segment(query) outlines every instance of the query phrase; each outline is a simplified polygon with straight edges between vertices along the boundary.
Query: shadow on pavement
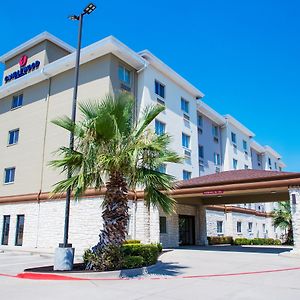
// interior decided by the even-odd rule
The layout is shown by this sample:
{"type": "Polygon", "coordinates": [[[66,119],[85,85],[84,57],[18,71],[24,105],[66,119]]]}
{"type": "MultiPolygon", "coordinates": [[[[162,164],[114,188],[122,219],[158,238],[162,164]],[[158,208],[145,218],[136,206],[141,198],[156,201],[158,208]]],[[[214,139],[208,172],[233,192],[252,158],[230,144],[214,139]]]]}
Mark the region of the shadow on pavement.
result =
{"type": "Polygon", "coordinates": [[[175,249],[178,250],[193,250],[206,251],[227,252],[253,253],[272,254],[277,254],[288,251],[292,250],[292,247],[279,247],[273,246],[275,247],[253,246],[236,246],[225,245],[216,246],[218,245],[214,246],[182,246],[178,248],[175,249]]]}

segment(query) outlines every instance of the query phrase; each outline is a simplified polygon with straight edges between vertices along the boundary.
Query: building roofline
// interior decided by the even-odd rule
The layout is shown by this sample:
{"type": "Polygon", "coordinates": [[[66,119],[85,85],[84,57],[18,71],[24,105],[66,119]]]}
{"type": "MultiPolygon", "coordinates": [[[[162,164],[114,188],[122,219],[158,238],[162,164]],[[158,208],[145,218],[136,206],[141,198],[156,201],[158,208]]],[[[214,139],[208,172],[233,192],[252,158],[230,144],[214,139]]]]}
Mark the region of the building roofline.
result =
{"type": "Polygon", "coordinates": [[[213,121],[217,124],[221,126],[223,126],[226,122],[225,118],[220,114],[213,109],[201,100],[198,100],[197,103],[197,109],[204,115],[213,121]]]}
{"type": "Polygon", "coordinates": [[[265,148],[265,152],[267,152],[272,155],[278,159],[281,159],[282,156],[272,148],[269,146],[267,145],[263,148],[265,148]]]}
{"type": "Polygon", "coordinates": [[[193,95],[193,97],[198,98],[203,98],[204,94],[198,89],[184,78],[171,68],[152,53],[148,50],[147,49],[142,51],[141,52],[140,50],[139,55],[144,58],[152,65],[166,76],[193,95]]]}
{"type": "Polygon", "coordinates": [[[257,142],[255,140],[251,140],[250,145],[251,149],[252,148],[259,153],[263,153],[265,152],[265,148],[257,142]]]}
{"type": "MultiPolygon", "coordinates": [[[[92,60],[105,55],[111,53],[122,59],[134,68],[139,69],[145,66],[148,62],[131,49],[114,37],[112,35],[81,49],[80,65],[86,63],[92,60]]],[[[54,76],[75,67],[75,52],[74,52],[46,65],[41,69],[31,73],[16,80],[1,86],[0,89],[0,98],[7,96],[20,90],[54,76]]]]}
{"type": "Polygon", "coordinates": [[[4,63],[8,60],[22,53],[32,47],[45,40],[48,40],[64,49],[71,53],[75,51],[75,48],[60,39],[46,31],[45,31],[20,45],[6,53],[1,56],[0,57],[0,63],[4,63]]]}
{"type": "Polygon", "coordinates": [[[255,136],[255,133],[254,133],[246,127],[236,119],[230,115],[228,114],[224,116],[227,121],[238,129],[249,137],[251,138],[255,136]]]}

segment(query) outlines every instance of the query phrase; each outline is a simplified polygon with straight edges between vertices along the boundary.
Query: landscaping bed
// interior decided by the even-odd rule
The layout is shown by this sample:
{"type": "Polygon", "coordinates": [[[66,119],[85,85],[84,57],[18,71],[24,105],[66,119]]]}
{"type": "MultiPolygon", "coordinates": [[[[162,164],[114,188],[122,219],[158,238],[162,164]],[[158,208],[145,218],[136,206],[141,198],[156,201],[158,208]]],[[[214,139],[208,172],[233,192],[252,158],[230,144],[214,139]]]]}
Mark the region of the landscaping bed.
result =
{"type": "Polygon", "coordinates": [[[208,237],[209,246],[210,245],[219,245],[223,244],[238,245],[272,245],[277,246],[282,245],[282,243],[279,239],[265,238],[255,238],[251,239],[243,238],[234,238],[230,236],[210,236],[212,237],[208,237]]]}

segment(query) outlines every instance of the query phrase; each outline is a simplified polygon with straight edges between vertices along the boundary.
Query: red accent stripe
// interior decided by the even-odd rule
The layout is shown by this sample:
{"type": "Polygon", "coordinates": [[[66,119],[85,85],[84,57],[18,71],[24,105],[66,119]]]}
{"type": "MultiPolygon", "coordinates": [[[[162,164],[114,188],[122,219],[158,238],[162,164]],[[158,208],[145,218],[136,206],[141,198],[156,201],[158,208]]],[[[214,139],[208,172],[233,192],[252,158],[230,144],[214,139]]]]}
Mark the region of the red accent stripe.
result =
{"type": "MultiPolygon", "coordinates": [[[[23,279],[40,280],[62,280],[91,281],[105,281],[128,280],[133,280],[130,278],[92,278],[76,277],[61,275],[54,274],[36,273],[31,273],[21,273],[16,275],[2,274],[0,272],[0,276],[6,277],[23,279]]],[[[138,280],[155,280],[184,279],[203,278],[220,277],[237,276],[250,275],[261,274],[281,272],[292,271],[300,270],[300,267],[295,267],[291,268],[287,268],[268,270],[233,273],[214,274],[194,275],[179,276],[167,277],[152,277],[144,277],[132,278],[138,280]]]]}

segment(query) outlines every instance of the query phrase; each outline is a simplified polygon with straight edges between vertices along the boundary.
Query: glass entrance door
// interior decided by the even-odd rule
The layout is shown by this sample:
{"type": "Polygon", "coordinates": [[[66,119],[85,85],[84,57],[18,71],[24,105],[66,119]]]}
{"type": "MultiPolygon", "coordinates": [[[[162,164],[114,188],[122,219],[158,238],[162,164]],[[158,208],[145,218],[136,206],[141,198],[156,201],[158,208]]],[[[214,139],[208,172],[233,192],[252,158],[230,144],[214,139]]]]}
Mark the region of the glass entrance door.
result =
{"type": "Polygon", "coordinates": [[[195,217],[193,216],[183,215],[179,215],[179,245],[194,245],[195,243],[195,217]]]}

